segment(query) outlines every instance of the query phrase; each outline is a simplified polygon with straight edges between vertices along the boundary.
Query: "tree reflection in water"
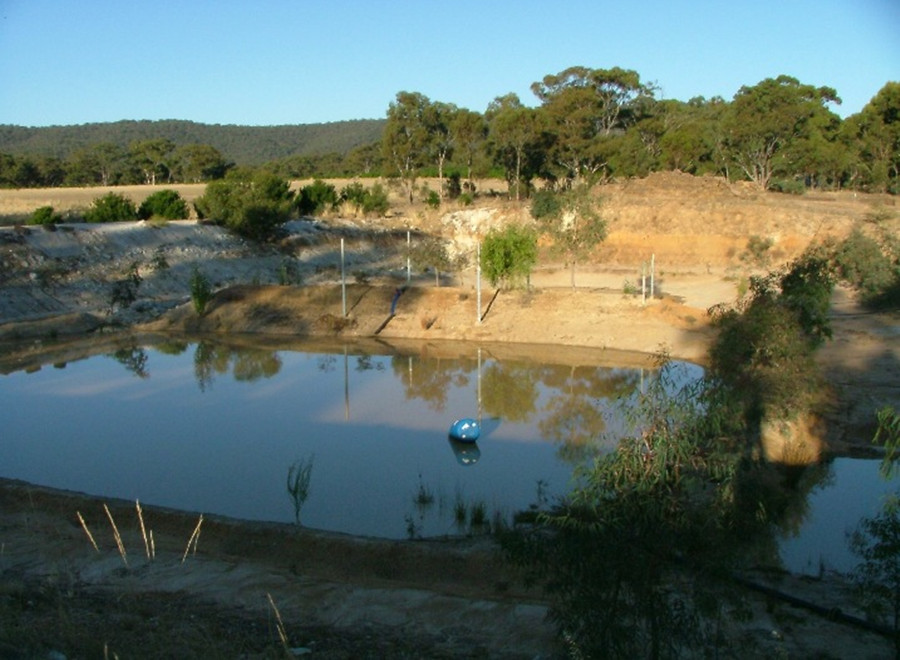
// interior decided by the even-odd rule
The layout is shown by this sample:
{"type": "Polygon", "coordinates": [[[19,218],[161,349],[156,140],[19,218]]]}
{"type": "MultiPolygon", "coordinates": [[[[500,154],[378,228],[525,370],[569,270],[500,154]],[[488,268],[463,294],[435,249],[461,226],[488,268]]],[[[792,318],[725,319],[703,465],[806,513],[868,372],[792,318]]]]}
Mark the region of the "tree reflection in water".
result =
{"type": "Polygon", "coordinates": [[[125,348],[120,348],[110,355],[110,356],[124,366],[128,370],[138,377],[144,379],[149,378],[149,373],[146,368],[148,360],[148,356],[144,348],[135,345],[125,348]]]}
{"type": "Polygon", "coordinates": [[[231,347],[224,344],[205,341],[201,341],[197,343],[194,355],[194,374],[201,391],[205,391],[211,388],[216,375],[223,375],[231,371],[234,379],[238,381],[253,382],[262,378],[271,378],[279,373],[282,365],[281,360],[276,351],[255,348],[239,347],[231,347]]]}
{"type": "Polygon", "coordinates": [[[403,384],[406,399],[420,399],[426,402],[429,408],[441,413],[446,407],[448,391],[451,386],[464,387],[469,383],[469,375],[475,364],[474,360],[451,359],[429,356],[418,356],[398,355],[391,358],[392,371],[403,384]]]}

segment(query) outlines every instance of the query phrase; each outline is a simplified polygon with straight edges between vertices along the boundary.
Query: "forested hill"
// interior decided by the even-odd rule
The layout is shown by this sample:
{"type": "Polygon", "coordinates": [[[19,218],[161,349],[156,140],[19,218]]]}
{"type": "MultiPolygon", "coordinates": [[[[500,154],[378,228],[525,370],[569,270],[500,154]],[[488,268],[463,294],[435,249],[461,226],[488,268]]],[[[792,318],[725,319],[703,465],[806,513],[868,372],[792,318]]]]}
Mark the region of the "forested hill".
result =
{"type": "Polygon", "coordinates": [[[0,153],[35,156],[49,156],[66,159],[80,149],[102,143],[111,143],[126,149],[133,142],[162,138],[170,140],[177,146],[188,144],[203,144],[212,146],[219,150],[225,158],[239,165],[257,165],[294,155],[309,155],[335,153],[345,154],[357,147],[375,143],[380,141],[385,119],[367,119],[315,124],[267,126],[212,125],[180,120],[141,121],[125,120],[109,123],[95,123],[66,126],[30,127],[0,125],[0,153]]]}

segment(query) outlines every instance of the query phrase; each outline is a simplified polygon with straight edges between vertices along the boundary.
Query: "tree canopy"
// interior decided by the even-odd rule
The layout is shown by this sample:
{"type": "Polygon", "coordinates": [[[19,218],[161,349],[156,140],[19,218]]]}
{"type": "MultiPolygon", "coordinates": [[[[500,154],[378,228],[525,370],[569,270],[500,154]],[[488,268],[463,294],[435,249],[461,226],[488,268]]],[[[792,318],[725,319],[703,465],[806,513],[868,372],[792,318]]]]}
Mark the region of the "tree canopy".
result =
{"type": "Polygon", "coordinates": [[[732,99],[695,97],[687,101],[659,98],[658,89],[634,71],[617,67],[602,70],[576,65],[534,81],[531,104],[512,94],[498,95],[481,113],[411,91],[399,91],[382,119],[314,125],[261,127],[213,126],[170,120],[159,122],[133,121],[66,127],[30,128],[0,125],[0,187],[196,182],[220,179],[233,167],[254,166],[286,179],[381,176],[398,178],[412,200],[418,179],[427,176],[439,178],[439,191],[431,191],[436,203],[463,193],[475,194],[475,177],[505,177],[511,198],[521,200],[533,194],[535,180],[564,190],[576,183],[638,176],[669,169],[750,181],[765,189],[799,193],[810,187],[896,193],[900,190],[900,82],[888,81],[861,111],[842,120],[832,109],[840,100],[837,90],[781,75],[741,87],[732,99]]]}

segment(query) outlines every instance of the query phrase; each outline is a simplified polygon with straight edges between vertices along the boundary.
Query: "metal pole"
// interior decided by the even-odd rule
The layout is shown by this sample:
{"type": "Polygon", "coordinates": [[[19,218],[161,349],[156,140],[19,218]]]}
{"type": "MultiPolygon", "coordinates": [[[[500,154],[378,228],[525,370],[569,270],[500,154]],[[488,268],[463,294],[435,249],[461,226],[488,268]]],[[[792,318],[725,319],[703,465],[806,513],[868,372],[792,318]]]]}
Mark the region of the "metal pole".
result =
{"type": "Polygon", "coordinates": [[[651,255],[650,278],[650,294],[651,298],[655,298],[655,253],[651,255]]]}
{"type": "Polygon", "coordinates": [[[407,273],[406,279],[408,285],[411,280],[411,232],[407,229],[407,263],[406,267],[407,273]]]}
{"type": "Polygon", "coordinates": [[[646,302],[646,277],[647,263],[642,261],[641,287],[642,295],[642,307],[646,302]]]}
{"type": "Polygon", "coordinates": [[[345,253],[344,238],[341,238],[341,275],[342,297],[342,316],[347,317],[346,302],[346,289],[345,266],[345,253]]]}
{"type": "Polygon", "coordinates": [[[476,245],[476,269],[477,313],[477,324],[481,325],[481,275],[480,252],[480,239],[476,245]]]}

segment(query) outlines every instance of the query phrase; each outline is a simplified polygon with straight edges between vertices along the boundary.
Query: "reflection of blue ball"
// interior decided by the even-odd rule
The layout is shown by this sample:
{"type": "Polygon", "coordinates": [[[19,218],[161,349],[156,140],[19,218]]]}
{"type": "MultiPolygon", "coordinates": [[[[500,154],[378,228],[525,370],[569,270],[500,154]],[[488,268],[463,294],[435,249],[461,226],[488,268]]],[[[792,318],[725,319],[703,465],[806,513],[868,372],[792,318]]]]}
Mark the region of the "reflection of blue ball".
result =
{"type": "Polygon", "coordinates": [[[451,438],[449,442],[459,464],[465,466],[473,465],[478,462],[481,454],[479,447],[475,442],[471,441],[463,442],[455,440],[451,438]]]}

